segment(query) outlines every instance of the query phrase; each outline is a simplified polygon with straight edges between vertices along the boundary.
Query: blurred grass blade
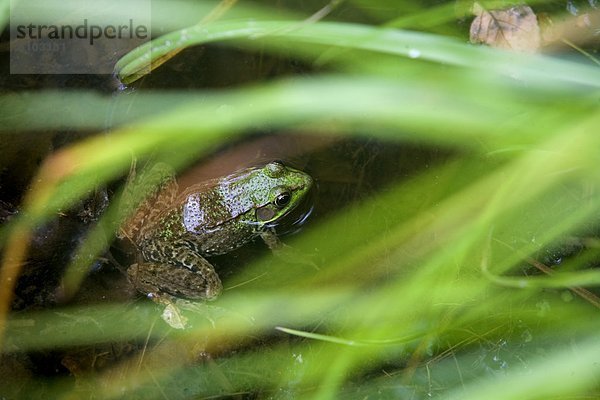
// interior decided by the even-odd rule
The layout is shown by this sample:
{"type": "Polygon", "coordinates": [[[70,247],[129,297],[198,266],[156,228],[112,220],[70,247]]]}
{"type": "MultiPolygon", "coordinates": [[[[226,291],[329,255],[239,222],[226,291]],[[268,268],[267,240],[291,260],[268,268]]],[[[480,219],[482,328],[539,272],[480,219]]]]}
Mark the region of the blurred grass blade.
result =
{"type": "MultiPolygon", "coordinates": [[[[115,124],[135,121],[145,117],[143,125],[125,136],[111,139],[120,144],[118,148],[93,155],[93,160],[105,159],[117,152],[123,156],[133,150],[149,149],[161,141],[169,142],[162,135],[167,133],[171,135],[212,136],[218,131],[224,135],[249,129],[297,126],[323,131],[316,121],[339,120],[337,125],[328,124],[322,125],[343,133],[357,133],[367,129],[382,138],[401,140],[435,141],[456,146],[480,146],[476,140],[498,141],[497,146],[508,147],[523,143],[524,138],[534,141],[549,135],[562,125],[566,126],[594,109],[594,99],[583,96],[573,101],[573,108],[562,113],[548,114],[545,108],[553,103],[548,89],[537,93],[531,88],[507,87],[503,81],[489,81],[473,75],[465,76],[466,82],[458,80],[437,83],[403,82],[373,77],[357,77],[348,82],[343,76],[336,75],[317,78],[285,80],[262,86],[216,93],[180,94],[176,101],[172,94],[140,94],[132,98],[124,94],[121,102],[113,107],[113,100],[95,96],[94,108],[84,109],[74,118],[72,107],[80,107],[82,98],[90,94],[52,92],[19,96],[11,95],[0,97],[0,102],[9,113],[2,119],[4,130],[25,129],[24,120],[9,117],[21,113],[20,117],[27,117],[29,129],[67,128],[104,128],[105,119],[84,118],[100,110],[110,111],[115,124]],[[523,126],[519,109],[528,106],[528,118],[537,120],[535,128],[523,126]],[[47,117],[48,104],[59,100],[64,107],[54,112],[51,118],[47,117]],[[480,91],[472,84],[488,85],[496,96],[481,96],[480,91]],[[460,99],[454,94],[464,83],[460,99]],[[137,141],[142,135],[149,139],[141,143],[137,141]]],[[[96,139],[97,145],[102,145],[102,139],[96,139]]],[[[565,95],[570,97],[574,94],[567,91],[565,95]]],[[[554,94],[559,95],[564,92],[557,90],[554,94]]]]}
{"type": "MultiPolygon", "coordinates": [[[[0,0],[0,30],[3,31],[7,27],[9,23],[10,15],[11,0],[5,0],[0,0]]],[[[18,1],[16,0],[12,0],[13,1],[18,1]]]]}
{"type": "Polygon", "coordinates": [[[552,354],[539,357],[526,368],[516,368],[500,376],[489,376],[482,381],[471,382],[463,389],[456,390],[446,398],[465,400],[486,398],[491,400],[520,399],[568,398],[577,393],[584,392],[586,388],[593,388],[595,379],[600,372],[598,361],[600,357],[600,346],[597,341],[588,339],[579,342],[573,346],[560,344],[552,354]],[[566,375],[570,379],[565,379],[566,375]]]}

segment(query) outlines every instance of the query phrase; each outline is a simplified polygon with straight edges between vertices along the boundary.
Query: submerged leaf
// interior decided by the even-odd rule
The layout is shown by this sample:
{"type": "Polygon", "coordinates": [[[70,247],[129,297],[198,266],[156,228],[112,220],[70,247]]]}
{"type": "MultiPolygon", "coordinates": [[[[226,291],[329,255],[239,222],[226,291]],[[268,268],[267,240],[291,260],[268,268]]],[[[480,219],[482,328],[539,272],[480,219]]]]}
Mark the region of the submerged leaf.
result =
{"type": "Polygon", "coordinates": [[[536,16],[529,6],[517,6],[511,7],[505,10],[486,10],[476,3],[473,10],[476,16],[470,27],[470,40],[474,43],[482,43],[493,47],[531,53],[536,52],[540,46],[540,31],[536,16]]]}

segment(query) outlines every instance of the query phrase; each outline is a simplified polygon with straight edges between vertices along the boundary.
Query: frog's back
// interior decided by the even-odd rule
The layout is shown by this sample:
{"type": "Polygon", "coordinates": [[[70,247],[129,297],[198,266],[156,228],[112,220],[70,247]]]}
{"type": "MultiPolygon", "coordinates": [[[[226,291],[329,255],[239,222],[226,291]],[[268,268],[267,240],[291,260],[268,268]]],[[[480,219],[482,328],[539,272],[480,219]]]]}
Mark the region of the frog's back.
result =
{"type": "Polygon", "coordinates": [[[173,240],[182,239],[191,246],[200,254],[207,256],[227,253],[237,248],[251,240],[258,235],[257,226],[251,222],[252,207],[245,209],[233,207],[223,200],[223,191],[215,180],[192,186],[185,192],[180,195],[172,208],[164,213],[160,223],[160,229],[155,231],[154,240],[173,240]]]}
{"type": "Polygon", "coordinates": [[[180,196],[177,202],[182,212],[182,221],[185,228],[188,232],[200,234],[209,232],[234,220],[239,219],[245,214],[257,207],[256,192],[252,186],[258,169],[246,169],[224,177],[207,181],[190,187],[180,196]]]}
{"type": "Polygon", "coordinates": [[[208,233],[231,220],[238,215],[232,212],[223,199],[219,186],[219,181],[215,180],[198,185],[192,187],[182,194],[177,202],[177,206],[181,213],[181,222],[185,231],[195,234],[204,234],[208,233]]]}
{"type": "Polygon", "coordinates": [[[136,177],[135,174],[130,175],[121,200],[120,209],[120,220],[123,221],[116,235],[121,238],[127,238],[135,243],[139,243],[158,222],[163,218],[162,213],[172,205],[178,191],[178,187],[171,168],[165,164],[159,163],[136,177]]]}

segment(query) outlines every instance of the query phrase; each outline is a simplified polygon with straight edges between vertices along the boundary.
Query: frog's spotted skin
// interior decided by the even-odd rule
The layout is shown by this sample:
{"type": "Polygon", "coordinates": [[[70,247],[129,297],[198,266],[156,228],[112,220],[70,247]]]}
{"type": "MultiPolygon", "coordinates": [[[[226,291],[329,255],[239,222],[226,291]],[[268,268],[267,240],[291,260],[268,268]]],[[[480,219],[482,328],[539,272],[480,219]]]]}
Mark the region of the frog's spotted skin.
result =
{"type": "Polygon", "coordinates": [[[312,186],[312,179],[306,174],[277,162],[272,162],[262,167],[245,169],[224,177],[192,186],[178,197],[173,196],[178,191],[172,175],[164,172],[165,166],[157,165],[135,184],[149,195],[121,230],[121,236],[130,238],[139,248],[144,262],[132,266],[128,272],[131,280],[140,291],[147,293],[164,294],[191,299],[213,299],[220,293],[222,286],[213,266],[203,257],[227,253],[260,236],[272,247],[279,243],[271,228],[283,217],[298,205],[312,186]],[[155,188],[147,188],[149,181],[155,188]],[[163,206],[159,211],[156,206],[163,206]]]}

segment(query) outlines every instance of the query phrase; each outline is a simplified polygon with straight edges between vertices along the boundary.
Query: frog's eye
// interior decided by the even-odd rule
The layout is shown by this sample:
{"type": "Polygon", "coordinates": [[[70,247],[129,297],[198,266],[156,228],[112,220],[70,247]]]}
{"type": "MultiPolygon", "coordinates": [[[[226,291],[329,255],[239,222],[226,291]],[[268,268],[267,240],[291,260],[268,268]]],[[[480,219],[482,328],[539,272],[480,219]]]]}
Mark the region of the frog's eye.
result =
{"type": "Polygon", "coordinates": [[[283,192],[278,195],[275,199],[274,203],[277,207],[282,208],[286,206],[290,202],[291,198],[291,196],[289,192],[283,192]]]}
{"type": "Polygon", "coordinates": [[[281,161],[274,161],[266,165],[266,170],[268,174],[271,178],[277,178],[283,175],[284,174],[286,169],[284,165],[281,161]]]}

